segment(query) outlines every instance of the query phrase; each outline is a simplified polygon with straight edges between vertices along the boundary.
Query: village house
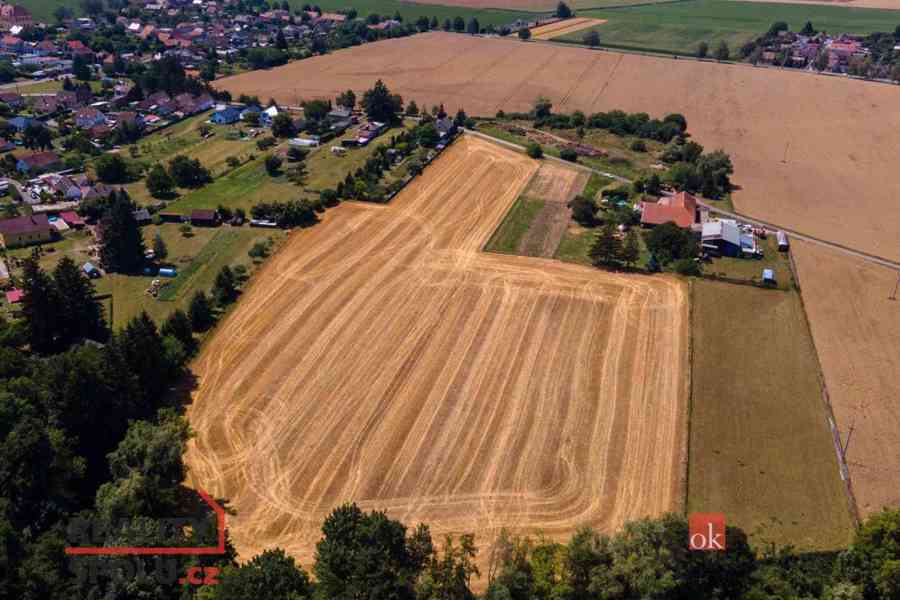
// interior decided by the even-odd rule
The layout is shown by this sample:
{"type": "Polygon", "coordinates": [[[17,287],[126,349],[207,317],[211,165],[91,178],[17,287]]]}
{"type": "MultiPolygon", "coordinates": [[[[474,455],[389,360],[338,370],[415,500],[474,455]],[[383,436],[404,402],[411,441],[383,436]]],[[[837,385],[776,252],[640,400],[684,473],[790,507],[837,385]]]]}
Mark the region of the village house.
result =
{"type": "Polygon", "coordinates": [[[2,4],[0,7],[0,28],[9,29],[15,26],[25,27],[33,24],[34,22],[32,15],[27,9],[21,6],[9,4],[2,4]]]}
{"type": "Polygon", "coordinates": [[[58,155],[53,152],[44,152],[36,153],[19,158],[16,167],[18,171],[24,174],[33,175],[53,170],[60,167],[62,163],[58,155]]]}
{"type": "Polygon", "coordinates": [[[59,108],[58,102],[55,96],[37,96],[32,99],[31,106],[33,112],[38,115],[47,115],[56,112],[59,108]]]}
{"type": "Polygon", "coordinates": [[[24,48],[24,42],[21,38],[11,35],[4,35],[0,40],[0,50],[10,53],[17,54],[21,53],[24,48]]]}
{"type": "Polygon", "coordinates": [[[0,92],[0,102],[6,104],[13,109],[19,109],[25,106],[25,102],[24,97],[18,93],[10,92],[0,92]]]}
{"type": "Polygon", "coordinates": [[[52,231],[47,216],[42,214],[28,215],[0,221],[0,245],[6,248],[13,248],[47,242],[52,239],[52,231]]]}
{"type": "Polygon", "coordinates": [[[145,126],[145,122],[143,116],[136,112],[132,111],[124,111],[115,115],[116,125],[120,126],[124,124],[134,126],[142,130],[145,126]]]}
{"type": "Polygon", "coordinates": [[[239,108],[229,106],[215,112],[211,116],[210,121],[215,124],[224,125],[236,123],[240,120],[242,112],[239,108]]]}
{"type": "Polygon", "coordinates": [[[690,228],[701,222],[701,212],[698,207],[697,199],[692,194],[685,192],[680,192],[672,196],[664,196],[656,202],[641,201],[641,224],[645,227],[654,227],[671,221],[682,228],[690,228]]]}
{"type": "Polygon", "coordinates": [[[77,127],[81,129],[90,129],[97,126],[107,124],[107,117],[100,111],[91,107],[86,107],[78,110],[75,114],[74,120],[77,127]]]}

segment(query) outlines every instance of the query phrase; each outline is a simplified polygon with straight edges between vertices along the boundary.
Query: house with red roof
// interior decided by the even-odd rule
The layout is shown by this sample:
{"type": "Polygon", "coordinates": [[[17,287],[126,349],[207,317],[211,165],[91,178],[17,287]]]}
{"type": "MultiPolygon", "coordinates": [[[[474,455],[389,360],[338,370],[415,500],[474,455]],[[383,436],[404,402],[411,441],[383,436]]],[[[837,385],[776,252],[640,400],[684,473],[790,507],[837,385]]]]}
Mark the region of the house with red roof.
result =
{"type": "Polygon", "coordinates": [[[17,289],[13,289],[6,292],[5,295],[6,299],[9,304],[15,304],[19,303],[23,300],[24,296],[24,291],[17,289]]]}
{"type": "Polygon", "coordinates": [[[73,211],[68,211],[60,213],[59,217],[70,227],[74,229],[81,229],[85,226],[85,222],[78,214],[73,211]]]}
{"type": "Polygon", "coordinates": [[[689,228],[700,221],[700,213],[696,197],[686,192],[681,192],[672,196],[664,196],[656,202],[645,201],[641,203],[641,225],[647,227],[653,227],[670,221],[683,228],[689,228]]]}
{"type": "Polygon", "coordinates": [[[24,216],[4,220],[0,220],[0,245],[6,248],[13,248],[22,246],[47,242],[52,239],[52,231],[47,217],[44,213],[24,216]]]}

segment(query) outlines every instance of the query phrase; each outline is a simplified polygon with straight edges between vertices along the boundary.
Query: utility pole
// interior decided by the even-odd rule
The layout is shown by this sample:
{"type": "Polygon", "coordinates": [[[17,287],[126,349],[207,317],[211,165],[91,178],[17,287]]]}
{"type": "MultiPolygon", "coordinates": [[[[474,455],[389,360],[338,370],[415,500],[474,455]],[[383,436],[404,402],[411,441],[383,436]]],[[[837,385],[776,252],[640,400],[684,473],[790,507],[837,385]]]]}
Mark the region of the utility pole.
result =
{"type": "Polygon", "coordinates": [[[851,423],[846,441],[846,443],[842,446],[841,453],[843,459],[846,463],[846,455],[852,436],[855,426],[855,422],[851,423]]]}

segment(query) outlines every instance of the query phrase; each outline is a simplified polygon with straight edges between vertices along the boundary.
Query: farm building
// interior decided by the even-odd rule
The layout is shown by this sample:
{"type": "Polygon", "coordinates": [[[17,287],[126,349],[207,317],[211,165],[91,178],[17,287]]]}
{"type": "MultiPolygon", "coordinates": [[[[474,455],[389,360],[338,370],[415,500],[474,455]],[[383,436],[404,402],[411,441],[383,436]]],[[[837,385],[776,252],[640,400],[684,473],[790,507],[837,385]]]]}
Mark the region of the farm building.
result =
{"type": "Polygon", "coordinates": [[[222,125],[232,124],[237,122],[241,119],[242,111],[235,107],[227,107],[213,113],[210,119],[212,123],[222,125]]]}
{"type": "Polygon", "coordinates": [[[735,223],[724,221],[712,221],[703,224],[702,229],[701,239],[704,250],[713,254],[725,256],[736,257],[741,255],[741,232],[735,223]]]}
{"type": "Polygon", "coordinates": [[[52,231],[47,216],[42,214],[29,215],[0,221],[0,245],[7,248],[11,248],[50,241],[52,237],[52,231]]]}
{"type": "Polygon", "coordinates": [[[787,251],[789,248],[789,241],[787,235],[782,231],[777,231],[776,236],[779,251],[787,251]]]}
{"type": "Polygon", "coordinates": [[[760,255],[753,235],[746,227],[744,231],[736,221],[728,219],[713,221],[702,223],[701,241],[703,250],[712,255],[735,257],[756,257],[760,255]]]}
{"type": "Polygon", "coordinates": [[[196,226],[216,226],[218,223],[218,216],[215,210],[203,209],[195,209],[191,212],[190,219],[191,225],[196,226]]]}
{"type": "Polygon", "coordinates": [[[85,222],[78,214],[73,211],[67,211],[60,213],[60,217],[70,228],[77,229],[81,229],[85,226],[85,222]]]}
{"type": "Polygon", "coordinates": [[[142,208],[137,210],[133,211],[133,215],[136,221],[139,226],[143,226],[151,224],[152,220],[151,216],[147,208],[142,208]]]}
{"type": "Polygon", "coordinates": [[[642,226],[652,227],[669,222],[673,222],[680,227],[689,228],[702,221],[696,198],[688,192],[681,192],[673,196],[664,196],[656,202],[641,202],[641,209],[642,213],[641,220],[642,226]]]}
{"type": "Polygon", "coordinates": [[[365,146],[373,139],[377,137],[386,130],[386,124],[372,121],[360,127],[358,134],[358,141],[360,145],[365,146]]]}
{"type": "Polygon", "coordinates": [[[84,273],[89,277],[93,279],[98,278],[102,276],[102,274],[98,268],[90,262],[86,262],[82,268],[84,273]]]}

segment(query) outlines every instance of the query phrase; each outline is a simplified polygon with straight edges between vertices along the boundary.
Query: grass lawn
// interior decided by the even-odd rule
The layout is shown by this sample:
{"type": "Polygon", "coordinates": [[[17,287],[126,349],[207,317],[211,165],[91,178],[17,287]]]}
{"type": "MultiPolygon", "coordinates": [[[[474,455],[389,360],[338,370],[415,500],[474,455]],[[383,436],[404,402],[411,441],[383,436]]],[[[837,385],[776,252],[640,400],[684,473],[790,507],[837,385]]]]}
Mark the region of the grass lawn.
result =
{"type": "Polygon", "coordinates": [[[537,215],[544,206],[544,201],[520,196],[512,206],[501,224],[491,237],[484,249],[488,251],[516,254],[522,239],[528,231],[537,215]]]}
{"type": "MultiPolygon", "coordinates": [[[[36,83],[22,82],[18,87],[18,92],[24,94],[47,94],[57,92],[63,90],[63,81],[54,80],[44,81],[36,83]]],[[[94,80],[89,82],[91,89],[96,93],[100,92],[102,88],[101,80],[94,80]]]]}
{"type": "Polygon", "coordinates": [[[589,255],[590,250],[596,238],[597,230],[582,227],[576,224],[571,223],[566,233],[563,237],[556,252],[555,258],[567,262],[571,262],[588,266],[592,265],[589,255]]]}
{"type": "MultiPolygon", "coordinates": [[[[879,31],[892,31],[899,18],[897,11],[808,4],[785,4],[742,2],[727,0],[686,0],[664,4],[627,7],[616,9],[580,10],[578,16],[608,19],[607,23],[591,28],[599,32],[601,45],[638,50],[657,50],[671,53],[694,54],[700,41],[706,41],[714,51],[720,41],[726,40],[734,55],[742,44],[757,36],[764,34],[775,21],[786,21],[793,30],[799,30],[808,19],[816,28],[833,33],[848,33],[863,34],[879,31]]],[[[555,40],[580,44],[590,28],[559,38],[555,40]]]]}
{"type": "Polygon", "coordinates": [[[72,10],[76,15],[81,15],[80,2],[77,0],[16,0],[16,4],[23,6],[29,10],[37,21],[42,21],[52,23],[56,22],[53,14],[56,9],[61,6],[65,6],[72,10]]]}
{"type": "MultiPolygon", "coordinates": [[[[567,262],[571,262],[588,266],[593,266],[589,254],[601,227],[589,228],[583,227],[572,221],[567,231],[563,237],[554,258],[567,262]]],[[[645,244],[643,236],[639,235],[640,254],[635,267],[641,269],[645,269],[650,258],[650,254],[645,244]]]]}
{"type": "Polygon", "coordinates": [[[264,164],[266,155],[257,152],[255,159],[216,179],[205,187],[187,193],[168,207],[168,211],[186,214],[197,208],[214,209],[221,204],[229,208],[242,208],[248,211],[257,203],[265,201],[280,201],[301,197],[317,197],[320,190],[335,187],[347,174],[363,166],[365,162],[374,152],[379,143],[385,143],[391,136],[399,133],[402,128],[395,128],[387,132],[368,146],[348,151],[345,156],[337,156],[330,152],[331,143],[327,143],[310,154],[305,161],[309,175],[304,185],[299,187],[289,181],[284,173],[292,167],[292,163],[285,162],[281,175],[273,177],[267,173],[264,164]]]}
{"type": "MultiPolygon", "coordinates": [[[[221,126],[215,125],[208,125],[213,135],[205,140],[199,131],[211,114],[207,112],[190,118],[170,127],[147,136],[134,145],[137,149],[137,158],[131,158],[130,146],[123,147],[122,154],[129,160],[133,160],[141,164],[146,172],[153,164],[160,163],[167,165],[170,160],[179,154],[198,159],[216,178],[228,170],[226,160],[233,155],[244,162],[252,155],[260,155],[254,141],[247,137],[235,139],[234,135],[247,129],[236,125],[221,126]]],[[[155,201],[146,188],[145,181],[142,179],[125,186],[131,197],[139,204],[149,204],[155,201]]],[[[191,190],[181,190],[184,195],[191,190]]]]}
{"type": "MultiPolygon", "coordinates": [[[[599,129],[585,129],[585,135],[581,142],[609,152],[609,157],[579,157],[577,163],[622,177],[635,179],[651,171],[651,165],[658,163],[658,156],[663,149],[663,144],[650,140],[645,140],[648,152],[636,152],[630,149],[631,144],[636,138],[619,136],[608,131],[599,129]]],[[[525,147],[530,140],[524,136],[514,134],[491,121],[478,122],[477,130],[482,133],[525,147]]],[[[565,130],[552,129],[539,131],[574,142],[579,142],[575,129],[565,130]]],[[[545,154],[559,158],[559,149],[548,144],[541,144],[545,154]]],[[[512,121],[507,124],[519,127],[531,127],[531,122],[512,121]]]]}
{"type": "Polygon", "coordinates": [[[764,251],[764,257],[760,259],[749,259],[725,257],[716,258],[710,263],[704,265],[704,273],[737,279],[761,281],[763,269],[769,268],[774,270],[778,288],[785,290],[791,289],[794,284],[787,253],[778,252],[775,236],[770,236],[765,240],[759,240],[761,246],[764,251]]]}
{"type": "Polygon", "coordinates": [[[689,474],[687,512],[725,512],[727,523],[744,528],[757,548],[766,542],[794,545],[799,551],[836,549],[850,542],[852,523],[821,396],[815,353],[796,292],[782,292],[694,279],[692,283],[692,344],[693,352],[689,474]]]}
{"type": "Polygon", "coordinates": [[[280,241],[285,235],[283,231],[254,229],[247,227],[193,228],[191,237],[184,237],[175,223],[144,227],[144,236],[149,248],[158,230],[168,247],[169,255],[165,262],[174,265],[178,271],[178,276],[162,289],[157,299],[146,292],[155,277],[110,274],[94,282],[99,294],[112,294],[112,321],[115,328],[121,327],[144,310],[159,323],[178,308],[186,309],[195,291],[209,291],[218,272],[224,265],[235,266],[241,263],[251,269],[253,264],[247,253],[256,242],[272,238],[280,241]]]}

